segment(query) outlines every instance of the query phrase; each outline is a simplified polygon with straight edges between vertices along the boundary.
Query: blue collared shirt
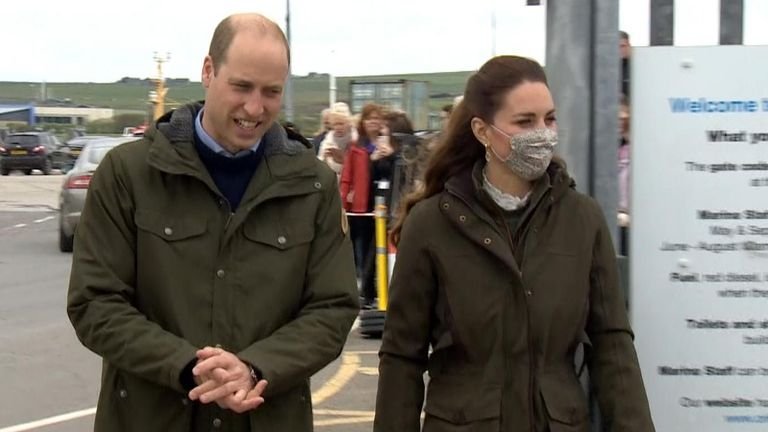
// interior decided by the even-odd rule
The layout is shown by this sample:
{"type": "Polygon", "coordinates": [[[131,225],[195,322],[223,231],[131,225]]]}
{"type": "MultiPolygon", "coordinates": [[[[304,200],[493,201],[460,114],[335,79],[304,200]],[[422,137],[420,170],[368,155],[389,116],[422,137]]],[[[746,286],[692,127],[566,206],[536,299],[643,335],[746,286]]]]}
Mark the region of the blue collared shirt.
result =
{"type": "Polygon", "coordinates": [[[195,130],[202,143],[205,145],[217,154],[232,158],[238,158],[256,152],[261,142],[261,137],[249,150],[242,150],[235,154],[231,153],[215,141],[204,129],[202,125],[202,118],[204,109],[201,109],[196,117],[195,124],[195,130]]]}

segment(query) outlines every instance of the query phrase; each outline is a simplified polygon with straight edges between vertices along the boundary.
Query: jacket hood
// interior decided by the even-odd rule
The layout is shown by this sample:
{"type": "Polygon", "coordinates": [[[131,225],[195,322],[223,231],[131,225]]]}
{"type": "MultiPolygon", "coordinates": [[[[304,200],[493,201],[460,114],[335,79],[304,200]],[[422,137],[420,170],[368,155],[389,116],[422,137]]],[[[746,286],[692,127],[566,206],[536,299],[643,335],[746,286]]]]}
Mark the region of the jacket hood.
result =
{"type": "Polygon", "coordinates": [[[576,181],[571,177],[567,171],[567,166],[565,161],[559,156],[554,156],[548,167],[546,172],[549,177],[553,193],[553,198],[558,199],[570,189],[576,189],[576,181]]]}

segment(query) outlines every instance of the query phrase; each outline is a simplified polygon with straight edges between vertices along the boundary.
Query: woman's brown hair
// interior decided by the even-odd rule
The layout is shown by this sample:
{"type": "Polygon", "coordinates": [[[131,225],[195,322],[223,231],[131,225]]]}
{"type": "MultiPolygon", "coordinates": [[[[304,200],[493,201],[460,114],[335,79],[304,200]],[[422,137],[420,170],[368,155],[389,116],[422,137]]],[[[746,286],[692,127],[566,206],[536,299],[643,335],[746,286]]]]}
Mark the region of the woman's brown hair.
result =
{"type": "Polygon", "coordinates": [[[472,118],[477,117],[488,123],[492,123],[492,118],[502,105],[503,99],[508,92],[524,82],[539,82],[547,84],[546,76],[542,67],[534,60],[517,56],[498,56],[489,60],[474,74],[468,80],[463,99],[453,110],[445,136],[430,157],[424,177],[424,187],[406,198],[400,209],[397,221],[390,235],[391,243],[398,245],[403,224],[410,210],[419,202],[442,192],[446,181],[453,176],[471,169],[476,162],[484,158],[485,149],[474,135],[471,126],[472,118]]]}
{"type": "Polygon", "coordinates": [[[374,114],[378,114],[382,121],[384,121],[385,114],[385,110],[383,106],[373,103],[369,103],[364,105],[361,111],[360,118],[357,127],[358,132],[359,136],[358,144],[362,144],[367,136],[364,126],[364,121],[366,120],[374,114]]]}

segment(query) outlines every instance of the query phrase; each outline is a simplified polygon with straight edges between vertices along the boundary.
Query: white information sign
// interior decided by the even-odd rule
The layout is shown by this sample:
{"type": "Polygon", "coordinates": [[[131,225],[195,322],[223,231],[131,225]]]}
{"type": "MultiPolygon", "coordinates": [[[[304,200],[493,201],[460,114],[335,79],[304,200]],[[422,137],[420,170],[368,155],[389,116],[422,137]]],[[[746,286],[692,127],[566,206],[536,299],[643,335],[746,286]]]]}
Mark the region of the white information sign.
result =
{"type": "Polygon", "coordinates": [[[654,47],[634,49],[632,58],[631,213],[631,313],[639,358],[657,431],[683,432],[768,431],[768,47],[720,46],[716,47],[654,47]]]}

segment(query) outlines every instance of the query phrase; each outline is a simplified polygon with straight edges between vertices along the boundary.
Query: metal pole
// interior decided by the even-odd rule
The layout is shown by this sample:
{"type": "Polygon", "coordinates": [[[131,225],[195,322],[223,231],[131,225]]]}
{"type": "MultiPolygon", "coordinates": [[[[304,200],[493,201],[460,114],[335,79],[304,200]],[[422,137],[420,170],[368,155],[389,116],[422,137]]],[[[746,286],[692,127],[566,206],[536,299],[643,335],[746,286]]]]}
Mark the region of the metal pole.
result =
{"type": "Polygon", "coordinates": [[[655,46],[669,46],[674,45],[674,0],[650,0],[650,45],[655,46]]]}
{"type": "Polygon", "coordinates": [[[722,45],[739,45],[743,44],[743,32],[744,10],[743,0],[720,0],[720,22],[719,43],[722,45]]]}
{"type": "MultiPolygon", "coordinates": [[[[289,63],[289,67],[285,90],[285,116],[287,121],[293,122],[294,118],[293,95],[293,88],[291,67],[289,63]]],[[[290,0],[286,0],[286,35],[289,47],[291,45],[290,6],[290,0]]]]}
{"type": "Polygon", "coordinates": [[[329,76],[329,107],[331,107],[336,101],[337,88],[336,85],[336,76],[331,73],[329,76]]]}
{"type": "Polygon", "coordinates": [[[336,50],[331,50],[330,56],[332,63],[329,74],[329,107],[331,107],[336,103],[337,93],[337,87],[336,76],[334,73],[334,69],[337,62],[336,54],[336,50]]]}
{"type": "Polygon", "coordinates": [[[584,107],[591,108],[592,92],[591,69],[592,45],[591,47],[592,0],[571,1],[553,0],[546,4],[546,34],[547,38],[546,55],[546,66],[548,81],[556,103],[560,137],[557,151],[567,162],[570,175],[575,179],[578,189],[586,193],[590,193],[590,168],[591,110],[584,107]]]}
{"type": "Polygon", "coordinates": [[[614,241],[614,247],[619,245],[617,217],[619,195],[618,188],[618,145],[619,141],[618,122],[618,115],[620,92],[619,23],[619,9],[618,2],[614,0],[593,0],[592,79],[592,126],[592,146],[590,175],[591,179],[590,189],[593,196],[601,206],[614,241]]]}
{"type": "Polygon", "coordinates": [[[617,164],[618,138],[619,63],[618,48],[618,3],[614,0],[590,0],[572,1],[554,0],[547,3],[547,39],[546,56],[547,76],[557,105],[560,140],[558,152],[567,161],[570,175],[576,180],[578,189],[593,196],[601,206],[616,245],[617,241],[616,213],[618,198],[617,164]]]}
{"type": "Polygon", "coordinates": [[[492,41],[491,56],[494,57],[496,56],[496,0],[491,0],[491,23],[492,41]]]}
{"type": "MultiPolygon", "coordinates": [[[[378,301],[378,309],[386,312],[388,304],[388,263],[387,230],[388,210],[385,197],[378,194],[375,198],[375,235],[376,265],[375,263],[378,301]]],[[[387,183],[386,188],[390,186],[387,183]]]]}

